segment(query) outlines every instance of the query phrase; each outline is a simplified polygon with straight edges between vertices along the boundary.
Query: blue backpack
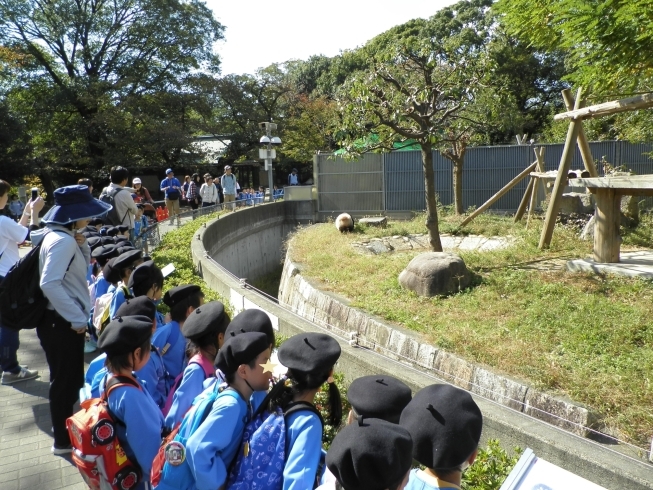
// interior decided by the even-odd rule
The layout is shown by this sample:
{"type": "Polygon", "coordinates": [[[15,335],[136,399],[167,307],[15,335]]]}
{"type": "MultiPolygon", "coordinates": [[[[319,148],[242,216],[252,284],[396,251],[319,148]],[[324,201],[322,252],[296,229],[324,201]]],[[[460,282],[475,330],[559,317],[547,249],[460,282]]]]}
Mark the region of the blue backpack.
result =
{"type": "Polygon", "coordinates": [[[189,465],[185,457],[185,448],[188,440],[208,416],[216,400],[221,397],[228,395],[238,400],[239,396],[235,390],[221,388],[216,381],[214,389],[207,394],[200,395],[201,399],[185,415],[180,425],[164,440],[157,455],[154,459],[151,472],[151,482],[153,487],[160,490],[180,490],[194,487],[194,478],[189,465]]]}
{"type": "Polygon", "coordinates": [[[231,470],[226,489],[231,490],[282,490],[283,474],[286,458],[286,417],[300,411],[307,411],[317,414],[323,427],[324,425],[321,415],[314,405],[307,402],[293,402],[283,411],[279,408],[272,412],[264,409],[268,406],[267,398],[257,410],[244,430],[241,446],[231,470]]]}

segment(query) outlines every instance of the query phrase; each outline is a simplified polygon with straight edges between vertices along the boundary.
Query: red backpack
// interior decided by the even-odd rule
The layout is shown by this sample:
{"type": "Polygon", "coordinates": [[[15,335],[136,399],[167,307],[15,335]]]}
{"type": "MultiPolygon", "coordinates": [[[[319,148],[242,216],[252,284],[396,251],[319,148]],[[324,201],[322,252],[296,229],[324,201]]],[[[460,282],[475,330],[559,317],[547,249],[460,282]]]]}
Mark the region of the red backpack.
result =
{"type": "MultiPolygon", "coordinates": [[[[196,364],[202,367],[206,379],[215,375],[215,368],[212,362],[207,359],[200,353],[196,354],[189,360],[188,365],[192,364],[196,364]]],[[[174,398],[174,394],[179,387],[183,378],[183,372],[177,376],[173,385],[168,394],[164,407],[162,408],[162,412],[165,418],[167,416],[171,408],[174,398]]]]}
{"type": "Polygon", "coordinates": [[[66,423],[73,448],[72,458],[86,483],[93,490],[127,490],[135,487],[141,479],[141,472],[139,466],[131,462],[126,455],[118,439],[115,426],[122,423],[115,419],[109,411],[108,402],[108,396],[113,389],[122,386],[130,386],[141,390],[140,385],[130,378],[121,376],[112,376],[107,383],[104,391],[100,398],[89,399],[81,402],[81,410],[68,419],[66,423]]]}

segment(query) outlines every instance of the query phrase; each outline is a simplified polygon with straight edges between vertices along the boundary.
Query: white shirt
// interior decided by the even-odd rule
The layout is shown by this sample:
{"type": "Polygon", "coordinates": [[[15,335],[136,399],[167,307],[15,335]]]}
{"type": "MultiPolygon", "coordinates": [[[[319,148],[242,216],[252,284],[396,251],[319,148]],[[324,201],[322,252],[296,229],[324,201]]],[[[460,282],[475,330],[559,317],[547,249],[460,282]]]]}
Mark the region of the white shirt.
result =
{"type": "Polygon", "coordinates": [[[217,203],[219,198],[217,186],[213,183],[209,185],[205,183],[200,187],[200,195],[204,203],[217,203]]]}
{"type": "Polygon", "coordinates": [[[0,216],[0,254],[3,254],[0,258],[0,276],[4,277],[20,258],[18,245],[25,241],[29,230],[12,219],[5,216],[0,216]]]}

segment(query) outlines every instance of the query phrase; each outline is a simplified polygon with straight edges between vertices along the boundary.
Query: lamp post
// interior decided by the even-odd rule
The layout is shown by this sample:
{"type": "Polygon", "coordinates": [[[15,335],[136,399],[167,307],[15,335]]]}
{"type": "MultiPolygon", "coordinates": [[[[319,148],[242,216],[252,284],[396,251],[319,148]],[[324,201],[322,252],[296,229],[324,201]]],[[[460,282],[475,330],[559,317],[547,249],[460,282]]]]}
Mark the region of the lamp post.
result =
{"type": "Polygon", "coordinates": [[[277,136],[272,137],[272,131],[277,129],[277,124],[270,122],[262,122],[258,124],[260,128],[265,130],[266,134],[260,138],[260,143],[266,145],[266,148],[261,148],[259,151],[259,157],[265,161],[265,169],[268,173],[269,184],[269,202],[274,202],[274,190],[272,170],[272,161],[276,156],[276,150],[272,148],[272,145],[281,145],[281,139],[277,136]]]}

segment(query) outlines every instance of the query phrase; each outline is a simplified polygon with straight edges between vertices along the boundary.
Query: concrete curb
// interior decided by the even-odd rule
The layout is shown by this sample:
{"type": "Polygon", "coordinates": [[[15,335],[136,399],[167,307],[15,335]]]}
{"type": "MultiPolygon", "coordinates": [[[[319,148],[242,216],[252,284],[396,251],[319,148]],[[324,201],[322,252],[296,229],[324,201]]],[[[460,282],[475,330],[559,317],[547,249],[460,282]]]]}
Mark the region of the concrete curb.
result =
{"type": "MultiPolygon", "coordinates": [[[[608,489],[653,489],[653,467],[641,459],[643,455],[622,453],[624,448],[597,443],[568,432],[505,406],[473,394],[484,415],[482,443],[488,439],[499,439],[503,447],[509,450],[514,447],[530,448],[540,457],[608,489]]],[[[211,222],[201,229],[191,244],[193,261],[199,272],[210,287],[232,302],[237,311],[245,307],[263,309],[271,315],[281,334],[288,336],[308,331],[324,331],[318,320],[325,317],[325,313],[304,301],[302,309],[318,321],[313,323],[289,311],[275,302],[245,287],[237,278],[243,275],[222,266],[222,239],[234,246],[240,242],[243,255],[246,249],[245,242],[258,240],[256,231],[243,223],[256,223],[259,213],[277,213],[285,217],[284,226],[297,222],[298,215],[305,217],[311,215],[307,209],[295,211],[290,203],[278,203],[235,213],[211,222]],[[208,258],[207,249],[212,251],[214,260],[208,258]],[[253,213],[245,219],[246,213],[253,213]]],[[[415,363],[403,362],[378,354],[373,347],[351,346],[346,338],[338,337],[339,332],[331,330],[343,349],[337,368],[350,380],[367,374],[387,374],[401,378],[415,391],[439,381],[422,365],[440,365],[452,362],[450,357],[441,355],[438,362],[438,350],[428,345],[417,345],[409,339],[401,336],[399,329],[393,340],[391,333],[381,325],[364,319],[363,315],[350,308],[352,316],[367,333],[379,329],[379,338],[387,337],[386,341],[401,345],[399,352],[416,351],[415,363]]],[[[470,384],[491,375],[486,369],[475,367],[468,379],[470,384]]],[[[316,295],[306,285],[298,296],[304,298],[316,295]]],[[[292,278],[299,274],[299,268],[287,277],[292,278]]],[[[332,304],[331,309],[347,306],[332,304]]],[[[275,261],[270,267],[278,266],[281,261],[275,261]]],[[[511,385],[504,386],[507,394],[511,385]]]]}

